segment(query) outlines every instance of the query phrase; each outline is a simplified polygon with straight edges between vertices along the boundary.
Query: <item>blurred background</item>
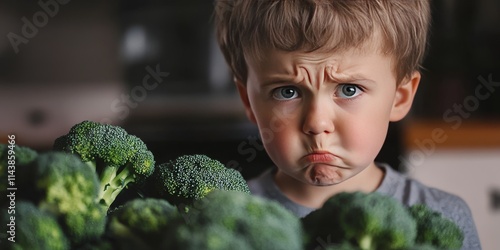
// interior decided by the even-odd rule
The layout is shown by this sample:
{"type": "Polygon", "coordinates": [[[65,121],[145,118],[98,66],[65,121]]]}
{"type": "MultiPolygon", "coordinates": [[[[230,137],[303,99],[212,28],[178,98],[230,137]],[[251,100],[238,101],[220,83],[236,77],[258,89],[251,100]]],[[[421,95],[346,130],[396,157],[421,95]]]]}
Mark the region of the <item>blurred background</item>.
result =
{"type": "MultiPolygon", "coordinates": [[[[8,134],[15,134],[17,143],[42,151],[50,150],[54,139],[66,133],[72,125],[84,120],[92,120],[119,125],[144,140],[160,163],[184,154],[201,153],[217,159],[230,167],[240,170],[249,179],[272,165],[259,140],[256,127],[247,120],[227,67],[215,41],[211,16],[214,4],[207,0],[121,0],[97,1],[44,0],[38,1],[19,0],[0,3],[0,95],[0,142],[5,142],[8,134]]],[[[469,203],[477,223],[484,249],[497,249],[500,245],[500,239],[494,236],[500,231],[500,16],[500,2],[496,0],[434,0],[432,31],[428,56],[424,64],[423,79],[410,116],[400,123],[391,124],[387,142],[377,160],[388,162],[399,171],[407,173],[427,184],[441,188],[461,196],[469,203]]]]}

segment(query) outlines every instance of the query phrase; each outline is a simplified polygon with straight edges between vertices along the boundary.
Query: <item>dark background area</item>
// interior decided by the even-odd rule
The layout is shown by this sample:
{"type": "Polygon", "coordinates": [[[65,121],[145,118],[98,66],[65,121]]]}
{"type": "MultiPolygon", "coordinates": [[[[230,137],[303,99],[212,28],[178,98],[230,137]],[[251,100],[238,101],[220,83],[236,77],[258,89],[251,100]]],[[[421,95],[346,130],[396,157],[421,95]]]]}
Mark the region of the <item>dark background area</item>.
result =
{"type": "MultiPolygon", "coordinates": [[[[37,1],[3,1],[0,5],[0,29],[2,37],[0,44],[0,133],[2,140],[8,132],[18,134],[19,143],[41,150],[49,150],[54,139],[63,134],[74,124],[85,119],[100,121],[104,119],[121,126],[145,141],[160,163],[184,154],[205,154],[241,171],[246,178],[254,176],[272,164],[257,138],[258,134],[255,126],[247,121],[227,68],[215,42],[211,18],[213,1],[201,0],[183,1],[179,0],[161,1],[157,0],[89,1],[73,0],[66,4],[42,6],[37,1]],[[144,91],[143,81],[149,74],[148,67],[169,73],[156,88],[144,91]],[[36,34],[27,39],[23,34],[26,19],[38,28],[36,34]],[[17,53],[12,44],[12,34],[23,36],[29,42],[19,44],[17,53]],[[134,97],[133,106],[127,106],[122,96],[134,97]],[[45,10],[52,7],[52,15],[45,10]]],[[[423,79],[409,120],[443,119],[443,114],[455,104],[461,104],[467,96],[475,95],[479,75],[500,82],[500,2],[493,0],[438,0],[432,1],[433,19],[428,56],[424,64],[423,79]]],[[[405,152],[403,141],[404,123],[392,124],[386,144],[377,160],[389,163],[403,172],[398,157],[405,152]]],[[[473,119],[487,122],[500,119],[500,91],[496,91],[471,114],[473,119]]]]}

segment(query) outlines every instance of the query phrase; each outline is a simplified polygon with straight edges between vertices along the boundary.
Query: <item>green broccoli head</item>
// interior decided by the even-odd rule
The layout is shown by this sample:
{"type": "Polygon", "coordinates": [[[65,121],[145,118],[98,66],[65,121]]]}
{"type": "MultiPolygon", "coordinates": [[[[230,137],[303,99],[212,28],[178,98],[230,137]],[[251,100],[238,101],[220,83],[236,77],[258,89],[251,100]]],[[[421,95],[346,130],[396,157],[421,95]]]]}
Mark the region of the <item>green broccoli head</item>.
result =
{"type": "Polygon", "coordinates": [[[8,165],[9,156],[14,154],[15,158],[15,164],[18,165],[26,165],[33,161],[37,156],[38,154],[36,151],[28,147],[16,145],[12,145],[2,144],[0,142],[0,168],[2,168],[8,165]],[[13,153],[9,153],[9,149],[13,151],[13,153]]]}
{"type": "Polygon", "coordinates": [[[89,121],[84,121],[75,125],[70,129],[69,133],[56,139],[54,143],[54,149],[71,153],[78,155],[84,162],[93,167],[99,176],[100,182],[100,192],[101,202],[109,207],[124,188],[132,182],[141,183],[153,173],[155,164],[154,156],[143,141],[139,138],[129,134],[121,127],[89,121]]]}
{"type": "Polygon", "coordinates": [[[245,193],[236,191],[215,190],[193,204],[192,212],[188,213],[189,219],[183,218],[176,226],[172,226],[165,234],[164,247],[168,249],[289,249],[302,249],[302,231],[300,219],[276,202],[268,200],[245,193]]]}
{"type": "MultiPolygon", "coordinates": [[[[13,178],[14,182],[9,183],[9,179],[8,175],[14,176],[19,174],[19,170],[33,161],[39,155],[36,151],[28,147],[21,146],[17,145],[0,144],[0,205],[6,203],[7,188],[10,187],[23,186],[26,181],[28,181],[23,178],[13,178]],[[15,166],[15,169],[7,167],[9,166],[15,166]]],[[[20,192],[28,191],[30,190],[20,190],[20,192]]]]}
{"type": "MultiPolygon", "coordinates": [[[[70,244],[58,222],[52,215],[46,212],[39,210],[35,205],[30,202],[24,201],[17,201],[15,209],[15,222],[15,243],[3,239],[5,242],[4,246],[7,249],[29,249],[64,250],[70,248],[70,244]]],[[[4,210],[2,213],[1,220],[2,226],[11,223],[8,212],[4,210]]]]}
{"type": "Polygon", "coordinates": [[[416,233],[416,223],[403,205],[393,198],[377,193],[367,193],[357,192],[349,193],[346,192],[335,195],[326,201],[323,207],[311,213],[302,219],[303,226],[307,234],[308,248],[314,248],[318,243],[322,242],[328,244],[342,244],[347,242],[361,249],[398,249],[410,247],[414,244],[416,233]]]}
{"type": "Polygon", "coordinates": [[[203,249],[208,250],[252,250],[257,248],[252,248],[251,243],[240,237],[235,237],[234,233],[221,225],[214,224],[212,225],[204,225],[199,227],[184,225],[182,221],[178,221],[178,225],[174,227],[175,230],[170,229],[163,237],[162,244],[159,249],[172,249],[195,250],[203,249]]]}
{"type": "Polygon", "coordinates": [[[113,245],[111,241],[104,237],[92,241],[86,242],[82,245],[77,247],[72,249],[81,250],[116,250],[117,248],[113,245]]]}
{"type": "Polygon", "coordinates": [[[213,190],[232,190],[246,193],[250,193],[248,186],[241,174],[237,170],[228,168],[218,161],[210,158],[205,155],[183,155],[174,160],[157,166],[154,174],[156,185],[162,195],[165,195],[167,200],[176,205],[184,204],[188,205],[197,200],[201,199],[213,190]]]}
{"type": "MultiPolygon", "coordinates": [[[[13,165],[17,166],[22,165],[26,165],[30,163],[37,157],[38,153],[34,150],[28,147],[16,145],[9,145],[0,143],[0,177],[2,182],[7,180],[8,168],[9,165],[13,165]],[[8,164],[12,162],[14,164],[8,164]]],[[[5,183],[1,183],[2,185],[5,183]]]]}
{"type": "Polygon", "coordinates": [[[39,155],[30,168],[34,173],[34,192],[37,193],[38,198],[35,202],[41,210],[48,212],[57,217],[62,227],[67,234],[73,244],[77,245],[85,241],[100,237],[104,231],[106,220],[106,207],[102,206],[98,201],[99,185],[96,173],[90,167],[84,163],[75,155],[62,152],[47,152],[39,155]]]}
{"type": "Polygon", "coordinates": [[[450,219],[443,217],[441,213],[432,210],[427,206],[423,204],[416,204],[408,208],[411,215],[416,221],[417,225],[417,233],[416,243],[421,244],[426,244],[434,246],[439,249],[459,249],[462,247],[464,236],[459,227],[450,219]]]}
{"type": "Polygon", "coordinates": [[[107,236],[113,240],[120,249],[158,249],[163,234],[175,219],[179,218],[179,214],[176,207],[172,205],[165,200],[152,198],[136,198],[119,207],[109,214],[109,220],[107,232],[107,236]]]}
{"type": "Polygon", "coordinates": [[[423,245],[417,244],[412,247],[405,249],[406,250],[444,250],[441,248],[437,248],[431,245],[425,244],[423,245]]]}

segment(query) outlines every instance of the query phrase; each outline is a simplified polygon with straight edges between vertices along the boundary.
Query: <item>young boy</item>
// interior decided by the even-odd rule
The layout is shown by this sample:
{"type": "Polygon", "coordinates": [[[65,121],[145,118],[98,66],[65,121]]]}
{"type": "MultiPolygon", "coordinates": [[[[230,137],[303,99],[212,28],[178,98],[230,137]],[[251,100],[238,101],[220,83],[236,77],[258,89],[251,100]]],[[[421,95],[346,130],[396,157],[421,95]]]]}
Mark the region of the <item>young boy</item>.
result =
{"type": "Polygon", "coordinates": [[[419,68],[424,56],[430,13],[429,2],[422,0],[217,0],[215,8],[215,20],[219,45],[235,77],[235,81],[249,119],[257,124],[265,149],[277,167],[248,182],[253,194],[276,200],[301,217],[320,207],[330,197],[342,191],[380,192],[397,199],[407,206],[417,203],[424,203],[455,221],[462,229],[465,236],[463,249],[481,249],[480,244],[470,210],[461,198],[424,185],[417,181],[409,179],[386,165],[373,162],[386,137],[389,122],[401,120],[409,111],[420,80],[419,68]]]}

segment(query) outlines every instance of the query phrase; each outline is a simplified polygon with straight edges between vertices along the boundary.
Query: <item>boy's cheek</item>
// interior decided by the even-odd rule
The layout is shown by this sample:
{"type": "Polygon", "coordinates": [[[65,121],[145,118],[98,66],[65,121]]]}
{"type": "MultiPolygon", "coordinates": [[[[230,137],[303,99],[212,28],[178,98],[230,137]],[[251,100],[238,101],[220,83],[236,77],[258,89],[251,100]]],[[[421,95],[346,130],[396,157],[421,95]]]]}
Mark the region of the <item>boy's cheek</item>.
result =
{"type": "Polygon", "coordinates": [[[285,127],[292,126],[295,122],[296,124],[299,114],[297,113],[299,109],[293,105],[277,105],[275,106],[263,106],[256,112],[257,120],[261,121],[258,124],[261,129],[267,129],[276,132],[282,131],[285,127]]]}
{"type": "Polygon", "coordinates": [[[300,155],[300,152],[297,152],[299,145],[301,145],[299,139],[298,141],[296,137],[296,133],[286,129],[275,133],[271,136],[267,136],[261,132],[261,136],[263,137],[263,142],[265,146],[266,150],[273,161],[279,166],[285,166],[289,165],[293,163],[293,159],[300,155]]]}
{"type": "Polygon", "coordinates": [[[347,150],[352,153],[357,154],[360,159],[363,158],[370,162],[374,160],[381,148],[385,139],[387,131],[387,125],[380,123],[367,123],[364,125],[360,124],[354,125],[348,131],[350,139],[346,140],[344,145],[347,150]],[[370,124],[370,126],[366,126],[366,124],[370,124]]]}

